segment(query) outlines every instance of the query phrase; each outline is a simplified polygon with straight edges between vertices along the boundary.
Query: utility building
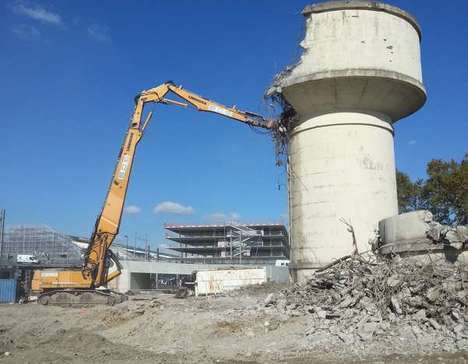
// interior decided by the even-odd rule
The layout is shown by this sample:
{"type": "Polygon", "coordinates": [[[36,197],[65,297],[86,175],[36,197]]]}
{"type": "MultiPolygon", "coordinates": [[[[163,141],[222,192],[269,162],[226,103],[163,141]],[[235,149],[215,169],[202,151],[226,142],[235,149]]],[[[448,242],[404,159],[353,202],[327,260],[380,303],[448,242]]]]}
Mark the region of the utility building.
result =
{"type": "Polygon", "coordinates": [[[164,228],[168,231],[166,238],[178,244],[170,249],[180,253],[181,261],[194,263],[235,264],[281,264],[289,259],[288,231],[283,224],[244,224],[226,223],[218,225],[187,225],[165,224],[164,228]]]}

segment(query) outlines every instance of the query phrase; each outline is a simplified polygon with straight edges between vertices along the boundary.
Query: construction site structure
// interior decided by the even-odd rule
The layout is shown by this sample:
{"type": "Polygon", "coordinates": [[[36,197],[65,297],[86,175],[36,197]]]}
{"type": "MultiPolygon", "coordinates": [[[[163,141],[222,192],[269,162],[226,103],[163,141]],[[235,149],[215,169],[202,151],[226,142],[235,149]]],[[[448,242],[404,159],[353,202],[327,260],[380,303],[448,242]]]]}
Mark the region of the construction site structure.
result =
{"type": "Polygon", "coordinates": [[[2,248],[0,256],[5,260],[9,259],[21,263],[26,263],[26,261],[20,261],[26,257],[30,257],[30,263],[43,266],[73,266],[80,267],[82,263],[82,253],[80,248],[74,244],[72,238],[65,234],[43,225],[18,225],[9,227],[4,231],[2,248]]]}
{"type": "Polygon", "coordinates": [[[273,265],[288,262],[289,256],[288,233],[284,224],[242,224],[235,222],[226,222],[222,224],[196,225],[164,224],[164,228],[168,231],[165,238],[179,244],[170,248],[175,251],[180,253],[180,260],[184,262],[200,263],[229,264],[268,264],[273,265]]]}
{"type": "Polygon", "coordinates": [[[369,250],[368,242],[377,226],[377,221],[398,214],[395,168],[393,123],[417,111],[425,103],[426,93],[422,81],[420,54],[421,30],[415,18],[403,10],[383,3],[351,0],[347,1],[334,1],[307,6],[302,12],[306,19],[305,39],[300,43],[304,51],[299,62],[277,77],[269,93],[280,95],[296,112],[295,118],[289,128],[289,201],[291,232],[291,270],[293,279],[301,281],[311,275],[315,269],[352,252],[354,239],[360,251],[369,250]]]}

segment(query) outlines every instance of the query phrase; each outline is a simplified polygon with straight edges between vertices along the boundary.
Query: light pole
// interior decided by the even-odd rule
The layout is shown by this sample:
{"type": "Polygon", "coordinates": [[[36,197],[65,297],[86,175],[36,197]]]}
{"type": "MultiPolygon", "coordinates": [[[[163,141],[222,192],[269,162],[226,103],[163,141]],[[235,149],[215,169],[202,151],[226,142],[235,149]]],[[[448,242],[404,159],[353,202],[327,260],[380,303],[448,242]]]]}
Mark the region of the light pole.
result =
{"type": "Polygon", "coordinates": [[[126,254],[128,258],[129,241],[129,239],[128,235],[124,235],[124,237],[126,240],[126,254]]]}
{"type": "Polygon", "coordinates": [[[3,252],[4,236],[5,218],[5,216],[6,214],[4,209],[1,209],[0,212],[0,256],[1,256],[3,252]]]}

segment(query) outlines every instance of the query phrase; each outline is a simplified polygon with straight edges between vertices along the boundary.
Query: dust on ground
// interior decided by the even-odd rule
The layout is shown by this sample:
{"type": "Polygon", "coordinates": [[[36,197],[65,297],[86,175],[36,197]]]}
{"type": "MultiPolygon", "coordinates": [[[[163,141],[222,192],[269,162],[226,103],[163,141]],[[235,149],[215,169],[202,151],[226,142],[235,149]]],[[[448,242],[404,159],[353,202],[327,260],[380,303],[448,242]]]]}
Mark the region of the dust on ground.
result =
{"type": "MultiPolygon", "coordinates": [[[[131,296],[129,301],[115,306],[75,307],[42,306],[34,303],[19,305],[0,305],[0,363],[130,363],[242,363],[246,364],[278,362],[295,364],[310,363],[468,363],[468,330],[461,305],[452,302],[452,312],[458,306],[458,317],[447,311],[448,318],[454,322],[452,326],[443,325],[443,316],[437,318],[439,326],[430,321],[431,317],[422,318],[421,309],[414,310],[402,296],[389,301],[391,318],[393,305],[398,298],[402,310],[409,311],[403,319],[377,320],[369,307],[370,301],[363,300],[362,314],[357,302],[343,299],[346,291],[354,297],[367,287],[361,287],[357,279],[339,275],[340,288],[329,287],[331,278],[342,266],[303,286],[286,287],[275,285],[266,285],[255,288],[250,287],[227,295],[179,299],[167,294],[152,296],[131,296]],[[337,309],[341,304],[342,313],[353,316],[346,324],[337,309]],[[323,284],[325,277],[328,282],[320,292],[317,283],[323,284]],[[323,297],[328,294],[331,299],[324,305],[323,297]]],[[[360,272],[368,268],[362,262],[357,266],[346,262],[346,271],[360,272]]],[[[410,287],[415,284],[407,281],[404,275],[398,277],[410,287]]],[[[389,283],[394,286],[396,277],[391,273],[389,283]]],[[[443,305],[442,297],[438,304],[443,305]]]]}

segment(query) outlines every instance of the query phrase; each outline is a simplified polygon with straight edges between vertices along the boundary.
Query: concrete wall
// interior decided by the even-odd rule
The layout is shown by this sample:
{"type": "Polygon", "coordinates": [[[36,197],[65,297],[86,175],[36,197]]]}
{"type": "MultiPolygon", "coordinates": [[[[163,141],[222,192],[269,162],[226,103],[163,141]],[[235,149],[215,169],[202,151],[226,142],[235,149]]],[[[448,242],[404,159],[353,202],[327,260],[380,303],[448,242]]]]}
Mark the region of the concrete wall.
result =
{"type": "MultiPolygon", "coordinates": [[[[202,271],[220,269],[229,269],[229,266],[225,264],[213,265],[215,264],[193,264],[175,263],[156,261],[121,261],[122,267],[122,274],[118,277],[109,283],[109,287],[119,292],[124,293],[132,289],[147,289],[149,285],[150,274],[157,274],[190,275],[196,271],[202,271]]],[[[271,281],[281,283],[287,282],[288,272],[288,267],[283,267],[267,266],[259,268],[265,270],[266,281],[271,281]]],[[[256,268],[251,266],[234,266],[235,269],[243,268],[247,269],[256,268]]]]}
{"type": "Polygon", "coordinates": [[[309,119],[294,129],[291,134],[289,151],[290,161],[290,173],[291,235],[293,239],[291,243],[291,260],[297,264],[303,265],[312,263],[316,267],[352,252],[353,246],[353,239],[346,225],[340,221],[341,217],[352,224],[360,251],[369,250],[368,240],[379,220],[397,214],[397,201],[392,128],[384,116],[377,117],[372,115],[352,112],[336,114],[326,114],[309,119]]]}
{"type": "Polygon", "coordinates": [[[198,271],[196,275],[195,296],[204,295],[217,294],[251,285],[256,285],[266,283],[267,280],[265,268],[247,268],[245,269],[217,269],[205,271],[198,271]]]}
{"type": "Polygon", "coordinates": [[[130,276],[130,285],[131,289],[149,289],[151,286],[151,273],[131,273],[130,276]]]}
{"type": "Polygon", "coordinates": [[[289,269],[286,267],[267,266],[258,268],[228,269],[215,269],[207,271],[199,271],[196,275],[196,282],[195,295],[202,295],[215,294],[237,289],[245,286],[262,284],[267,282],[286,283],[289,281],[289,269]]]}
{"type": "Polygon", "coordinates": [[[135,273],[149,273],[189,275],[196,270],[207,269],[207,267],[226,267],[223,265],[186,264],[156,261],[121,261],[122,269],[122,274],[114,280],[110,282],[109,287],[123,293],[131,289],[136,289],[140,288],[138,277],[135,273]]]}
{"type": "Polygon", "coordinates": [[[276,266],[266,265],[265,268],[267,282],[281,283],[284,284],[289,282],[289,268],[286,266],[276,266]]]}
{"type": "Polygon", "coordinates": [[[330,7],[330,11],[315,12],[318,8],[311,7],[309,12],[306,7],[303,14],[307,16],[305,37],[300,45],[308,51],[302,58],[301,64],[293,70],[293,77],[307,76],[313,73],[350,69],[359,69],[382,70],[404,74],[422,83],[422,75],[420,59],[420,46],[419,27],[412,22],[408,22],[410,15],[402,11],[398,17],[398,9],[394,12],[377,11],[367,8],[334,8],[330,7]]]}

